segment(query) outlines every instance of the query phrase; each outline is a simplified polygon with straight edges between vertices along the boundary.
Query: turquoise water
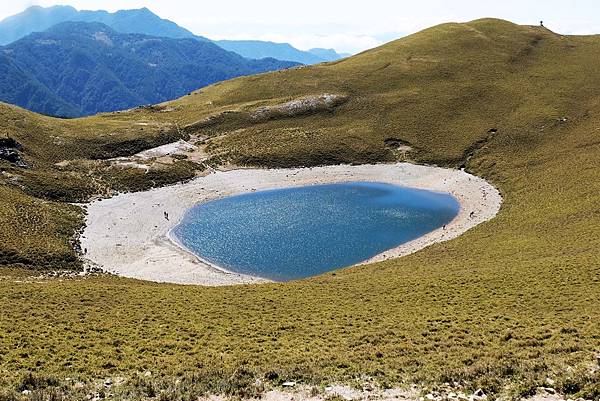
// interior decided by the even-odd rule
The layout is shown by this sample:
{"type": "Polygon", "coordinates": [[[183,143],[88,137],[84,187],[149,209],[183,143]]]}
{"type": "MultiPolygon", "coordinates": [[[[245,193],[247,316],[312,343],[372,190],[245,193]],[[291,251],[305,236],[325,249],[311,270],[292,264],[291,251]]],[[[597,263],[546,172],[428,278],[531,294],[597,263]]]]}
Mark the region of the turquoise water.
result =
{"type": "Polygon", "coordinates": [[[197,205],[189,210],[173,233],[182,244],[203,259],[228,270],[278,281],[284,281],[308,277],[355,264],[421,236],[448,223],[459,213],[459,203],[451,195],[378,183],[359,182],[270,190],[229,197],[197,205]]]}

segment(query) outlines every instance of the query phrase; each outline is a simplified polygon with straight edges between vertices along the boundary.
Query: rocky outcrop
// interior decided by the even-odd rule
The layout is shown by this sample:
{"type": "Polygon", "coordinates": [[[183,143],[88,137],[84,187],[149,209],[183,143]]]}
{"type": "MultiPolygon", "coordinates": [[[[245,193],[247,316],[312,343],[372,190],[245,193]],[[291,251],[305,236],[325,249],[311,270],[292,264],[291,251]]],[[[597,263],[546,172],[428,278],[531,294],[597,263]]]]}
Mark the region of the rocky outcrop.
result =
{"type": "Polygon", "coordinates": [[[322,94],[320,95],[310,96],[297,99],[281,104],[270,106],[265,106],[258,109],[251,113],[251,119],[257,122],[261,122],[279,118],[286,118],[293,117],[321,112],[331,112],[337,107],[344,103],[348,100],[348,96],[336,94],[322,94]]]}
{"type": "Polygon", "coordinates": [[[12,138],[8,137],[4,138],[0,138],[0,160],[4,160],[17,166],[23,168],[30,168],[29,164],[22,158],[20,151],[22,150],[22,146],[18,142],[12,138]]]}

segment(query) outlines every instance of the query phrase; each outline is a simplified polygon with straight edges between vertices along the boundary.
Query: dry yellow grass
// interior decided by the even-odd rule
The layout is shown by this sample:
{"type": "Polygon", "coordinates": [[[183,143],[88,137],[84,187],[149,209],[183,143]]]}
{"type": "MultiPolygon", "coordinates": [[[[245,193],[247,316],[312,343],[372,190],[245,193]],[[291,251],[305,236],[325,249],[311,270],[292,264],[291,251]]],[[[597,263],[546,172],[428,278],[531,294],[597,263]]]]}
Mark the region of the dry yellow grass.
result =
{"type": "MultiPolygon", "coordinates": [[[[28,386],[39,392],[57,391],[75,399],[83,394],[63,380],[67,377],[89,380],[120,376],[133,379],[111,391],[134,399],[153,396],[165,390],[164,399],[185,399],[206,391],[251,395],[256,377],[275,383],[290,379],[319,383],[371,376],[383,386],[417,382],[431,386],[448,381],[473,390],[481,386],[488,394],[527,395],[552,378],[562,393],[600,399],[600,380],[596,357],[600,350],[600,179],[600,97],[600,37],[563,37],[538,27],[525,27],[498,20],[481,20],[470,23],[438,26],[340,62],[238,79],[215,85],[161,107],[71,121],[52,120],[11,108],[0,107],[5,131],[25,145],[25,156],[37,166],[28,174],[3,164],[4,172],[20,177],[25,193],[2,175],[2,219],[0,256],[11,248],[19,261],[33,248],[37,254],[72,255],[67,243],[78,222],[70,205],[40,201],[30,187],[37,177],[43,184],[49,174],[64,178],[63,198],[80,194],[87,172],[79,167],[66,172],[51,165],[57,160],[106,156],[125,141],[143,139],[142,147],[170,140],[164,135],[204,135],[216,160],[274,166],[383,161],[406,157],[418,162],[462,166],[493,182],[506,199],[498,217],[458,238],[397,260],[347,269],[299,282],[228,288],[200,288],[153,284],[111,277],[23,282],[22,274],[4,273],[0,285],[0,369],[7,394],[28,386]],[[346,103],[310,114],[256,122],[251,118],[255,109],[325,92],[347,96],[346,103]],[[24,216],[39,214],[45,222],[32,237],[14,236],[14,227],[31,230],[24,216]],[[395,153],[390,144],[409,144],[414,150],[405,156],[395,153]],[[65,146],[50,141],[51,135],[64,135],[65,146]],[[35,372],[35,380],[21,380],[29,372],[35,372]],[[136,375],[151,370],[151,379],[136,375]]],[[[132,184],[101,172],[93,172],[107,186],[132,184]]],[[[54,262],[42,258],[33,268],[54,262]]],[[[133,187],[143,184],[144,177],[136,177],[133,187]]],[[[168,180],[184,176],[178,169],[168,180]]]]}

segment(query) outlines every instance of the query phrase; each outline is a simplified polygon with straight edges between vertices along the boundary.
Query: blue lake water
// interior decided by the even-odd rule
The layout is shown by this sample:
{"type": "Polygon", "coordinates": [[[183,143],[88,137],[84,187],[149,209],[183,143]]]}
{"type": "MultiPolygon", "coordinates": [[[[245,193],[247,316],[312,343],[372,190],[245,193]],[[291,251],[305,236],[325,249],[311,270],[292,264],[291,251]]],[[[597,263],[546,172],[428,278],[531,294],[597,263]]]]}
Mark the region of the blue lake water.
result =
{"type": "Polygon", "coordinates": [[[284,281],[308,277],[355,264],[421,236],[448,223],[459,213],[459,203],[451,195],[378,183],[357,182],[270,190],[234,196],[197,205],[189,210],[179,225],[172,231],[183,245],[203,259],[231,271],[279,281],[284,281]]]}

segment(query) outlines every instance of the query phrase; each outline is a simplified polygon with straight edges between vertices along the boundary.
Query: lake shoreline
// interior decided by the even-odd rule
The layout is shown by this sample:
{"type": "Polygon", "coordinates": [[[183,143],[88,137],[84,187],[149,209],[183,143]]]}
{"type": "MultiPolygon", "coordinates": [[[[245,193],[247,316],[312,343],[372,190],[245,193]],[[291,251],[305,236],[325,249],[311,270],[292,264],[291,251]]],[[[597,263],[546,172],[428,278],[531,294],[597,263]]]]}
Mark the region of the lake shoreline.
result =
{"type": "Polygon", "coordinates": [[[184,245],[173,232],[173,231],[181,222],[185,215],[168,231],[166,235],[169,240],[182,251],[193,256],[200,265],[206,266],[224,275],[230,275],[239,276],[240,284],[246,284],[246,279],[249,283],[258,282],[272,282],[272,281],[262,277],[245,275],[231,271],[223,267],[213,263],[205,259],[184,245]]]}
{"type": "Polygon", "coordinates": [[[357,265],[381,261],[407,255],[434,243],[455,238],[471,228],[494,217],[499,210],[502,200],[498,191],[484,180],[462,171],[404,163],[353,166],[343,165],[308,168],[284,169],[243,169],[215,172],[188,182],[142,192],[122,194],[112,198],[93,202],[87,205],[86,227],[81,237],[82,249],[87,249],[87,263],[108,272],[127,277],[151,281],[212,286],[263,283],[269,280],[231,272],[209,263],[191,252],[176,239],[171,231],[181,220],[189,208],[197,204],[229,196],[263,190],[319,184],[364,181],[379,182],[452,194],[461,205],[459,213],[446,227],[435,230],[421,237],[375,256],[357,265]]]}

